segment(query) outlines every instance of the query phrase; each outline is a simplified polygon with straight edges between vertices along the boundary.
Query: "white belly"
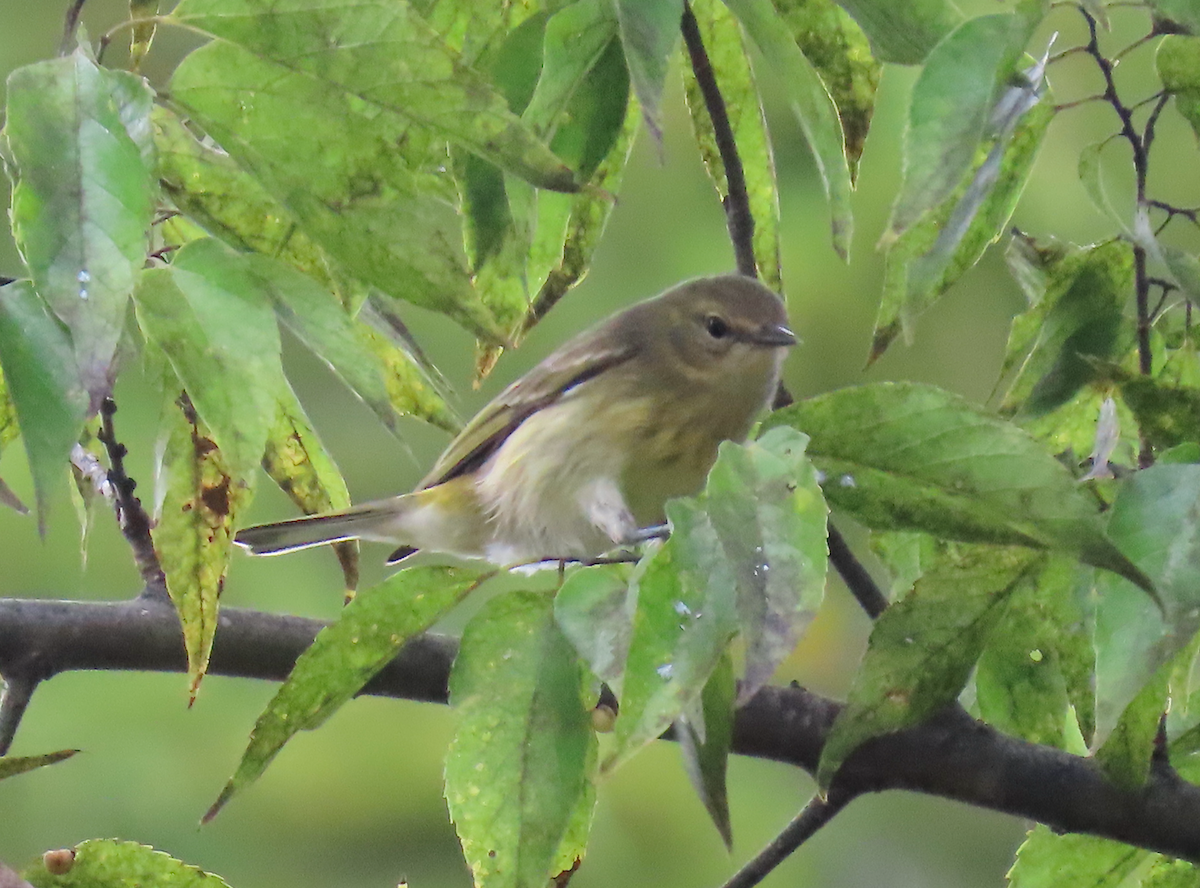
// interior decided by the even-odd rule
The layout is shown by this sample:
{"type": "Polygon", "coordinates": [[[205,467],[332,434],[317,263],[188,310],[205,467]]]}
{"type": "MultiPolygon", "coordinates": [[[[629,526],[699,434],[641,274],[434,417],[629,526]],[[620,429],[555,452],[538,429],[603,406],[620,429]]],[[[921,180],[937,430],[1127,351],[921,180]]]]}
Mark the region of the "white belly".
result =
{"type": "Polygon", "coordinates": [[[636,400],[615,406],[606,405],[601,416],[590,397],[573,397],[538,411],[514,431],[478,474],[477,489],[489,515],[492,533],[486,557],[496,563],[512,563],[542,559],[595,557],[630,539],[637,528],[620,487],[628,444],[614,430],[627,428],[646,411],[644,403],[636,400]],[[582,424],[598,429],[594,435],[581,436],[578,431],[582,424]]]}

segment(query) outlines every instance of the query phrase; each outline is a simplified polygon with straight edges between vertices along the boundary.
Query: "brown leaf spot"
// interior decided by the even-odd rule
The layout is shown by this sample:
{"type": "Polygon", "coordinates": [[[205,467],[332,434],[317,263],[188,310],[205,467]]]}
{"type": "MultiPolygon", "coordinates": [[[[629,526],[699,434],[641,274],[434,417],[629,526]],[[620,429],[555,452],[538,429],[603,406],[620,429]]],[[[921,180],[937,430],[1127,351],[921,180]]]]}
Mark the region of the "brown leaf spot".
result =
{"type": "Polygon", "coordinates": [[[229,514],[230,506],[230,479],[224,476],[218,484],[204,487],[200,495],[202,501],[207,510],[218,517],[223,518],[229,514]]]}

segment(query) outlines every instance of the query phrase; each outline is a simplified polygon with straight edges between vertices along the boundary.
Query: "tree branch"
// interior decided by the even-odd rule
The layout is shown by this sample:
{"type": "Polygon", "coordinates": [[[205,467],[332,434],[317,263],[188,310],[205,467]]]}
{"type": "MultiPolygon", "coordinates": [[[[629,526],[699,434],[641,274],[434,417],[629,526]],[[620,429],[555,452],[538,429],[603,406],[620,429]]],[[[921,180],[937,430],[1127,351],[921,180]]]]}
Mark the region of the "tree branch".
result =
{"type": "Polygon", "coordinates": [[[113,418],[118,409],[113,398],[105,398],[100,406],[101,427],[97,436],[106,449],[111,467],[106,477],[113,490],[113,501],[119,526],[133,553],[135,564],[145,585],[143,594],[167,598],[165,577],[151,538],[151,521],[138,497],[134,495],[136,483],[126,472],[124,465],[127,448],[117,440],[113,418]]]}
{"type": "Polygon", "coordinates": [[[802,810],[775,839],[725,883],[724,888],[752,888],[758,884],[806,841],[827,824],[854,798],[832,789],[830,795],[823,800],[819,795],[813,796],[802,810]]]}
{"type": "Polygon", "coordinates": [[[0,694],[0,756],[7,755],[17,729],[38,684],[38,680],[19,674],[10,674],[6,672],[3,690],[0,694]]]}
{"type": "MultiPolygon", "coordinates": [[[[1157,767],[1141,790],[1127,791],[1107,781],[1095,761],[1005,736],[954,707],[917,727],[869,741],[849,758],[837,774],[836,787],[851,796],[893,788],[921,792],[1040,821],[1057,830],[1091,833],[1200,862],[1200,788],[1184,782],[1169,768],[1157,767]]],[[[42,680],[67,670],[100,669],[183,672],[186,665],[177,616],[168,603],[140,598],[118,603],[0,599],[0,673],[42,680]]],[[[789,763],[812,772],[841,705],[797,687],[766,687],[736,713],[733,747],[737,753],[789,763]]],[[[221,613],[209,674],[282,680],[324,622],[225,607],[221,613]]],[[[363,689],[363,693],[443,703],[456,642],[445,637],[426,635],[414,639],[363,689]]]]}
{"type": "Polygon", "coordinates": [[[704,98],[706,109],[713,127],[713,135],[724,168],[728,194],[723,200],[729,234],[734,250],[738,270],[742,275],[757,277],[757,267],[753,250],[754,220],[751,212],[744,171],[722,94],[719,89],[711,63],[704,45],[698,22],[689,4],[685,2],[681,26],[683,38],[697,84],[704,98]]]}

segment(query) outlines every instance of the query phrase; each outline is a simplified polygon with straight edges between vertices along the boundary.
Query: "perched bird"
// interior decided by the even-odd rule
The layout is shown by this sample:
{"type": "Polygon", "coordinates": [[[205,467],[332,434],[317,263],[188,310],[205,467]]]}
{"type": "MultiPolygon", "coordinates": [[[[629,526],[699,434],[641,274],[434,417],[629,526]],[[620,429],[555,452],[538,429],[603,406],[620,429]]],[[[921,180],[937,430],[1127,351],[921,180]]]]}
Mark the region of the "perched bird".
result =
{"type": "Polygon", "coordinates": [[[336,512],[247,528],[238,532],[234,542],[261,556],[350,539],[381,541],[402,545],[393,560],[420,548],[504,565],[554,559],[588,559],[641,538],[638,531],[663,524],[665,501],[700,491],[723,440],[741,441],[775,392],[787,347],[795,344],[781,298],[757,281],[737,274],[691,280],[622,311],[570,340],[485,406],[448,447],[415,491],[336,512]]]}

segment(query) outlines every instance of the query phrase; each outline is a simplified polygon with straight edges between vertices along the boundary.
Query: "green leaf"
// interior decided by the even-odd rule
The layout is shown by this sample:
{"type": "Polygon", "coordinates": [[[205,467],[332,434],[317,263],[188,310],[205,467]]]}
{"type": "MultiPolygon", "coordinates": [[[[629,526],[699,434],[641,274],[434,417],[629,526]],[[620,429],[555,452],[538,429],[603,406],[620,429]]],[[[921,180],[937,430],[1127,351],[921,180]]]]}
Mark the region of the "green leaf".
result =
{"type": "Polygon", "coordinates": [[[1151,866],[1149,871],[1141,883],[1141,888],[1198,888],[1200,884],[1200,873],[1195,864],[1185,860],[1172,859],[1160,854],[1151,866]]]}
{"type": "Polygon", "coordinates": [[[228,888],[227,883],[219,877],[171,857],[165,853],[137,843],[109,839],[86,841],[74,846],[71,868],[63,875],[53,875],[47,871],[45,863],[40,860],[21,875],[36,888],[116,888],[134,885],[168,885],[172,888],[228,888]]]}
{"type": "Polygon", "coordinates": [[[454,207],[454,195],[446,175],[429,166],[430,138],[390,115],[365,113],[363,104],[334,86],[230,44],[216,41],[190,54],[172,75],[171,96],[295,217],[302,231],[332,256],[346,272],[396,297],[449,315],[479,335],[497,340],[502,336],[473,288],[462,247],[461,224],[454,207]],[[408,155],[397,150],[397,144],[410,147],[408,155]]]}
{"type": "Polygon", "coordinates": [[[437,138],[457,144],[538,187],[571,192],[579,188],[570,171],[508,109],[503,97],[484,79],[471,70],[419,14],[414,6],[377,1],[348,4],[332,0],[187,0],[177,7],[170,18],[240,46],[261,60],[310,79],[328,94],[358,100],[370,107],[370,114],[392,119],[386,126],[418,127],[437,138]]]}
{"type": "MultiPolygon", "coordinates": [[[[763,686],[789,652],[821,602],[826,570],[826,509],[811,466],[804,455],[805,436],[780,428],[747,445],[722,444],[705,492],[698,498],[673,500],[666,507],[673,534],[661,549],[643,561],[634,576],[636,607],[620,693],[621,709],[615,726],[616,748],[603,767],[611,770],[658,736],[694,705],[734,634],[740,631],[746,641],[745,678],[738,693],[744,701],[763,686]]],[[[606,654],[625,642],[627,604],[620,600],[618,590],[592,582],[575,594],[577,621],[589,610],[612,615],[603,647],[585,646],[590,658],[606,663],[606,654]]]]}
{"type": "Polygon", "coordinates": [[[950,0],[911,0],[899,4],[889,0],[840,0],[839,5],[846,9],[862,28],[870,41],[874,54],[880,61],[909,65],[917,65],[924,61],[934,47],[962,21],[962,14],[950,0]]]}
{"type": "Polygon", "coordinates": [[[9,78],[5,133],[16,178],[12,196],[13,234],[39,294],[69,329],[82,383],[91,396],[91,412],[112,389],[116,349],[123,330],[127,303],[146,257],[154,202],[152,165],[135,139],[147,128],[153,93],[141,78],[97,67],[82,48],[70,56],[18,68],[9,78]]]}
{"type": "Polygon", "coordinates": [[[411,414],[454,431],[453,414],[418,365],[360,321],[354,319],[326,288],[311,278],[282,263],[264,256],[245,257],[246,265],[273,306],[281,321],[334,370],[341,380],[369,406],[387,429],[399,438],[404,437],[399,417],[403,413],[411,414]],[[393,384],[403,389],[394,398],[391,389],[393,384]]]}
{"type": "Polygon", "coordinates": [[[942,294],[981,258],[986,249],[1002,235],[1021,195],[1054,111],[1050,105],[1042,102],[1031,109],[1016,125],[1014,131],[989,146],[980,146],[970,177],[965,177],[955,192],[888,246],[883,289],[869,360],[874,362],[899,334],[910,337],[914,318],[931,306],[942,294]]]}
{"type": "Polygon", "coordinates": [[[1018,850],[1016,861],[1008,876],[1008,888],[1119,888],[1127,877],[1147,861],[1160,855],[1115,841],[1079,834],[1057,834],[1044,825],[1036,825],[1018,850]]]}
{"type": "Polygon", "coordinates": [[[885,243],[897,238],[953,193],[971,166],[999,99],[1016,72],[1016,66],[1029,35],[1030,23],[1023,15],[1008,13],[982,16],[964,22],[932,50],[913,88],[904,139],[902,184],[894,205],[885,243]]]}
{"type": "Polygon", "coordinates": [[[1110,360],[1132,345],[1132,331],[1123,316],[1123,308],[1133,287],[1133,256],[1129,245],[1121,241],[1113,241],[1094,247],[1069,253],[1063,260],[1047,267],[1047,286],[1044,298],[1029,314],[1031,327],[1036,324],[1037,335],[1001,406],[1004,411],[1018,413],[1021,418],[1037,418],[1067,403],[1081,388],[1099,376],[1096,362],[1110,360]]]}
{"type": "Polygon", "coordinates": [[[69,336],[38,297],[29,281],[16,281],[0,288],[0,363],[24,441],[37,499],[39,533],[44,534],[47,513],[52,496],[62,483],[70,450],[79,437],[88,402],[78,375],[69,336]]]}
{"type": "Polygon", "coordinates": [[[850,201],[852,183],[845,151],[845,140],[837,108],[812,64],[803,54],[769,0],[727,0],[727,4],[763,55],[767,64],[782,80],[788,105],[797,118],[821,176],[830,205],[833,246],[843,260],[847,258],[854,229],[850,201]]]}
{"type": "Polygon", "coordinates": [[[283,385],[278,328],[263,287],[248,258],[206,238],[179,250],[171,267],[146,271],[135,294],[138,321],[145,335],[163,351],[235,475],[249,475],[261,460],[267,433],[276,415],[276,397],[283,385]]]}
{"type": "Polygon", "coordinates": [[[847,388],[812,398],[770,415],[764,426],[791,425],[810,434],[809,455],[825,476],[825,499],[873,529],[921,530],[946,539],[1031,546],[1061,552],[1120,574],[1149,589],[1150,581],[1104,534],[1095,505],[1079,487],[1071,474],[1024,431],[972,406],[959,397],[930,386],[907,383],[880,383],[847,388]]]}
{"type": "MultiPolygon", "coordinates": [[[[590,184],[595,187],[573,197],[567,206],[563,196],[546,192],[538,194],[539,222],[532,247],[531,264],[539,272],[545,266],[548,270],[523,325],[523,333],[532,328],[587,272],[614,205],[611,195],[618,193],[629,154],[640,125],[641,116],[635,102],[628,101],[628,79],[617,45],[611,44],[609,52],[616,60],[612,63],[598,65],[588,78],[597,78],[590,95],[620,96],[624,102],[625,112],[610,147],[591,172],[590,184]],[[620,63],[620,73],[611,73],[611,65],[620,63]],[[557,220],[563,218],[560,229],[557,220]]],[[[600,143],[599,138],[591,137],[581,144],[586,146],[600,143]]],[[[597,153],[589,149],[587,156],[597,153]]]]}
{"type": "Polygon", "coordinates": [[[620,36],[634,91],[642,108],[647,128],[656,142],[661,144],[662,136],[659,107],[670,58],[678,40],[683,10],[683,0],[614,0],[617,12],[620,36]]]}
{"type": "Polygon", "coordinates": [[[739,704],[747,701],[770,680],[780,663],[792,652],[801,633],[816,615],[822,601],[828,560],[826,506],[813,467],[804,454],[807,437],[787,427],[776,427],[748,445],[723,443],[709,477],[702,501],[737,583],[737,607],[745,651],[744,677],[738,693],[739,704]]]}
{"type": "MultiPolygon", "coordinates": [[[[1164,88],[1174,96],[1176,110],[1185,118],[1196,134],[1200,137],[1200,37],[1172,35],[1167,35],[1159,42],[1155,57],[1156,70],[1164,88]]],[[[1195,23],[1200,28],[1200,11],[1194,11],[1195,23]]]]}
{"type": "Polygon", "coordinates": [[[130,37],[129,62],[131,72],[138,72],[152,45],[158,23],[153,18],[159,14],[159,0],[129,0],[129,16],[130,20],[147,19],[149,21],[140,21],[132,26],[130,37]]]}
{"type": "Polygon", "coordinates": [[[1096,753],[1095,758],[1108,779],[1117,786],[1131,792],[1143,788],[1149,775],[1160,722],[1169,705],[1168,673],[1161,669],[1138,693],[1128,705],[1096,753]]]}
{"type": "Polygon", "coordinates": [[[1192,35],[1200,35],[1200,12],[1193,0],[1149,0],[1148,4],[1155,13],[1180,27],[1192,35]]]}
{"type": "MultiPolygon", "coordinates": [[[[594,804],[593,779],[597,755],[596,738],[581,696],[583,678],[571,647],[554,622],[551,599],[542,593],[513,592],[491,600],[466,627],[450,679],[451,704],[456,711],[457,726],[446,760],[446,800],[476,885],[482,888],[542,888],[555,876],[563,839],[583,807],[589,812],[594,804]]],[[[575,858],[583,854],[580,840],[575,858]]]]}
{"type": "MultiPolygon", "coordinates": [[[[1068,729],[1073,701],[1068,684],[1068,672],[1074,681],[1078,672],[1090,679],[1091,651],[1083,633],[1069,630],[1083,621],[1083,615],[1074,597],[1076,564],[1064,559],[1051,559],[1037,580],[1017,590],[991,636],[977,664],[975,676],[976,700],[981,718],[1001,731],[1035,743],[1066,748],[1075,732],[1068,729]]],[[[1085,689],[1090,700],[1090,686],[1085,689]]]]}
{"type": "Polygon", "coordinates": [[[732,833],[726,785],[727,762],[732,746],[736,685],[731,658],[727,653],[712,673],[702,692],[698,716],[702,724],[693,724],[693,716],[683,716],[676,722],[676,734],[688,776],[728,849],[732,848],[732,833]]]}
{"type": "MultiPolygon", "coordinates": [[[[725,101],[729,122],[742,164],[751,215],[754,223],[753,250],[759,274],[768,287],[777,291],[783,290],[779,250],[779,201],[772,149],[757,85],[738,23],[720,0],[700,0],[691,4],[715,77],[725,101]]],[[[704,97],[689,65],[684,72],[685,89],[695,137],[708,173],[723,204],[727,199],[729,190],[726,169],[722,160],[704,97]]]]}
{"type": "Polygon", "coordinates": [[[258,252],[287,263],[331,288],[336,286],[328,257],[307,235],[298,229],[296,219],[266,191],[256,177],[244,171],[230,155],[195,138],[178,116],[165,107],[156,106],[152,112],[160,184],[175,206],[210,234],[239,250],[258,252]]]}
{"type": "Polygon", "coordinates": [[[363,688],[396,654],[407,640],[429,628],[466,596],[494,574],[471,569],[437,566],[403,569],[376,586],[360,593],[340,611],[338,620],[322,630],[297,663],[257,721],[248,746],[235,773],[202,820],[210,821],[234,794],[258,778],[287,741],[298,731],[316,729],[363,688]]]}
{"type": "Polygon", "coordinates": [[[849,693],[847,705],[838,716],[825,743],[816,775],[819,786],[827,790],[841,764],[865,740],[918,723],[958,698],[993,629],[1003,615],[1009,598],[1038,570],[1043,557],[1022,549],[950,545],[915,585],[911,593],[887,609],[874,625],[865,655],[849,693]]]}
{"type": "Polygon", "coordinates": [[[372,352],[382,374],[388,400],[396,414],[420,417],[431,424],[455,434],[462,429],[462,421],[446,402],[444,394],[445,386],[436,369],[425,360],[423,355],[399,343],[400,339],[386,321],[376,325],[376,314],[369,303],[359,317],[373,322],[368,326],[356,325],[356,334],[372,352]]]}
{"type": "Polygon", "coordinates": [[[0,780],[63,761],[75,755],[79,750],[68,749],[40,755],[18,757],[8,756],[0,756],[0,780]]]}
{"type": "Polygon", "coordinates": [[[882,65],[872,56],[867,38],[853,18],[832,0],[777,0],[776,5],[801,50],[818,71],[837,108],[844,132],[847,155],[852,181],[855,177],[873,114],[876,92],[882,71],[882,65]]]}
{"type": "Polygon", "coordinates": [[[584,85],[592,71],[618,35],[617,13],[611,0],[581,0],[564,7],[549,17],[545,24],[542,52],[536,84],[521,112],[522,120],[543,138],[551,137],[561,125],[570,125],[570,120],[560,115],[584,85]]]}
{"type": "MultiPolygon", "coordinates": [[[[1117,383],[1123,400],[1134,414],[1139,430],[1150,444],[1157,449],[1165,450],[1186,443],[1200,443],[1200,386],[1173,384],[1170,380],[1144,376],[1115,368],[1105,368],[1105,375],[1117,383]]],[[[1190,360],[1195,361],[1194,351],[1190,360]]]]}
{"type": "MultiPolygon", "coordinates": [[[[455,165],[463,191],[469,251],[476,274],[475,285],[515,345],[582,274],[612,206],[638,115],[629,98],[629,77],[617,35],[616,13],[610,0],[581,0],[548,17],[533,17],[511,34],[490,61],[491,68],[525,123],[550,141],[555,154],[577,171],[577,178],[597,186],[573,196],[537,191],[473,157],[455,165]],[[529,31],[540,41],[531,49],[529,31]]],[[[500,351],[485,348],[477,355],[477,377],[489,373],[500,351]]]]}
{"type": "Polygon", "coordinates": [[[560,629],[593,673],[602,680],[611,683],[618,682],[629,650],[636,598],[630,591],[631,570],[627,564],[586,566],[570,573],[556,595],[554,605],[555,618],[560,629]]]}
{"type": "Polygon", "coordinates": [[[233,526],[252,498],[254,477],[251,466],[238,472],[202,421],[185,394],[177,401],[178,410],[168,404],[160,433],[162,452],[157,481],[158,517],[150,535],[164,573],[168,592],[180,616],[188,662],[189,693],[193,701],[207,668],[217,624],[218,601],[231,554],[233,526]]]}
{"type": "MultiPolygon", "coordinates": [[[[0,370],[0,454],[13,441],[19,436],[20,430],[18,425],[16,409],[8,386],[4,378],[2,370],[0,370]]],[[[5,298],[2,291],[0,291],[0,301],[5,298]]]]}
{"type": "Polygon", "coordinates": [[[1097,723],[1095,744],[1104,741],[1129,703],[1160,667],[1179,652],[1200,629],[1200,465],[1179,464],[1150,467],[1123,480],[1109,514],[1108,534],[1139,567],[1153,579],[1166,615],[1161,614],[1128,582],[1106,573],[1096,576],[1092,594],[1096,611],[1095,624],[1097,723]]]}
{"type": "Polygon", "coordinates": [[[602,767],[609,772],[661,734],[699,698],[704,687],[739,627],[736,608],[737,580],[734,567],[724,555],[720,539],[708,515],[696,500],[670,500],[666,508],[673,535],[654,555],[643,561],[635,577],[637,602],[631,642],[619,693],[620,711],[614,727],[615,746],[602,767]]]}
{"type": "MultiPolygon", "coordinates": [[[[279,394],[278,414],[268,433],[262,464],[267,474],[306,515],[346,508],[352,503],[342,475],[321,442],[290,386],[286,386],[279,394]]],[[[342,567],[347,591],[352,592],[358,586],[358,541],[348,540],[332,544],[334,551],[342,567]]]]}
{"type": "MultiPolygon", "coordinates": [[[[532,233],[528,208],[535,191],[526,184],[506,176],[498,167],[459,148],[451,152],[452,168],[459,187],[468,262],[473,272],[476,289],[503,329],[511,329],[515,319],[523,316],[528,307],[529,297],[526,267],[532,233]]],[[[519,114],[534,92],[542,65],[542,44],[549,14],[542,12],[531,16],[510,32],[498,46],[481,56],[480,63],[486,65],[485,72],[505,97],[511,110],[519,114]]]]}
{"type": "Polygon", "coordinates": [[[1102,151],[1113,139],[1106,140],[1088,145],[1080,151],[1078,163],[1078,173],[1080,181],[1093,205],[1104,214],[1122,230],[1128,230],[1128,209],[1124,215],[1114,207],[1103,178],[1102,163],[1102,151]]]}

